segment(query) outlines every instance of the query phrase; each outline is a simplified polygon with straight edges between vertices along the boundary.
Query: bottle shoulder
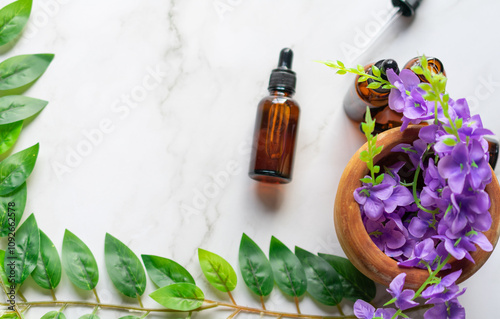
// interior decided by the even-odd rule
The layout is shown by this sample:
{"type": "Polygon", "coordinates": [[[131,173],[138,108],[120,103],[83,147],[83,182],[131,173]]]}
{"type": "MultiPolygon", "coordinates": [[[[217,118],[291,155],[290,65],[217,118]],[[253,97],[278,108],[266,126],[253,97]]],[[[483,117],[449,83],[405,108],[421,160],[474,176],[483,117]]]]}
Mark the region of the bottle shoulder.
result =
{"type": "Polygon", "coordinates": [[[300,108],[299,104],[292,96],[278,95],[267,95],[260,100],[259,105],[270,104],[285,104],[291,107],[295,107],[300,108]]]}

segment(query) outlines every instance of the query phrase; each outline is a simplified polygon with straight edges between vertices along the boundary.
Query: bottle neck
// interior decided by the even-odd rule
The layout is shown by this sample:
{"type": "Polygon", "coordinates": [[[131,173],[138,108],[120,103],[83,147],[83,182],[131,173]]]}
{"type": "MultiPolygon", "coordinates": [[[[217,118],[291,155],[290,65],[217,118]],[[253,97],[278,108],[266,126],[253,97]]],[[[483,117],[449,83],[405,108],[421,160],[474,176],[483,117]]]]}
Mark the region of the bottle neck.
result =
{"type": "Polygon", "coordinates": [[[276,89],[270,89],[268,90],[271,96],[291,97],[295,94],[294,93],[289,91],[276,89]]]}

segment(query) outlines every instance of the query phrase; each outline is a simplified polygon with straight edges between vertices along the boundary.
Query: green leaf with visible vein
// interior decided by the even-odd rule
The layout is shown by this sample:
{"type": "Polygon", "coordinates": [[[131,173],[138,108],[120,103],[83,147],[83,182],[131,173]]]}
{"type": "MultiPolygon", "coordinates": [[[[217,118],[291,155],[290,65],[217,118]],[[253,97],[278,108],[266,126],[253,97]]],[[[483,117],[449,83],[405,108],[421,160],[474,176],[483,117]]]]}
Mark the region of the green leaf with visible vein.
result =
{"type": "Polygon", "coordinates": [[[18,138],[23,127],[23,121],[14,122],[9,124],[0,125],[0,154],[2,154],[9,150],[14,145],[18,138]]]}
{"type": "Polygon", "coordinates": [[[332,266],[323,259],[305,250],[295,246],[295,253],[303,265],[306,273],[308,284],[307,290],[312,297],[323,304],[331,306],[337,305],[343,299],[343,293],[342,284],[339,276],[332,266]]]}
{"type": "Polygon", "coordinates": [[[347,259],[342,257],[319,253],[318,255],[331,265],[341,277],[342,284],[344,293],[344,297],[352,301],[356,301],[358,298],[369,302],[375,298],[376,292],[376,287],[374,282],[363,274],[347,259]]]}
{"type": "Polygon", "coordinates": [[[270,263],[266,256],[256,243],[249,237],[245,234],[243,234],[241,239],[239,251],[239,264],[241,273],[246,284],[254,293],[260,296],[267,296],[272,292],[274,285],[274,280],[272,268],[270,263]]]}
{"type": "Polygon", "coordinates": [[[9,95],[7,96],[0,97],[0,125],[7,124],[23,120],[36,114],[42,110],[49,102],[42,100],[24,96],[20,95],[9,95]]]}
{"type": "Polygon", "coordinates": [[[57,311],[51,311],[45,314],[45,315],[40,318],[42,319],[66,319],[65,315],[61,312],[57,311]]]}
{"type": "MultiPolygon", "coordinates": [[[[1,281],[5,287],[9,287],[11,283],[10,282],[5,272],[4,266],[5,252],[4,250],[0,250],[0,277],[1,281]]],[[[2,289],[2,286],[0,286],[0,289],[2,289]]],[[[17,287],[19,287],[18,285],[17,287]]]]}
{"type": "Polygon", "coordinates": [[[26,183],[23,183],[21,186],[11,193],[4,196],[0,196],[0,237],[8,236],[9,232],[14,232],[20,222],[24,212],[26,203],[27,196],[27,192],[26,183]]]}
{"type": "Polygon", "coordinates": [[[0,63],[0,91],[16,89],[30,84],[40,77],[45,71],[53,59],[55,54],[32,54],[30,55],[20,55],[12,57],[0,63]]]}
{"type": "Polygon", "coordinates": [[[108,233],[106,233],[105,242],[105,258],[106,268],[111,280],[117,289],[126,296],[134,298],[140,296],[144,293],[146,286],[146,276],[145,271],[138,257],[123,243],[108,233]]]}
{"type": "Polygon", "coordinates": [[[189,311],[200,307],[203,303],[204,299],[204,295],[200,288],[193,284],[189,283],[178,283],[163,287],[151,293],[149,296],[154,300],[163,306],[170,309],[182,311],[189,311]]]}
{"type": "Polygon", "coordinates": [[[195,284],[194,280],[190,273],[183,267],[179,264],[169,259],[152,255],[141,255],[143,261],[149,276],[151,279],[157,286],[162,287],[172,284],[185,282],[195,284]]]}
{"type": "Polygon", "coordinates": [[[199,262],[203,272],[208,281],[217,289],[223,292],[228,292],[234,290],[236,286],[237,282],[237,276],[232,266],[224,259],[218,255],[208,251],[199,248],[198,251],[199,262]]]}
{"type": "Polygon", "coordinates": [[[39,149],[39,144],[36,144],[28,148],[12,155],[0,162],[0,196],[6,195],[14,191],[24,183],[31,173],[35,165],[39,149]]]}
{"type": "Polygon", "coordinates": [[[63,238],[62,255],[62,266],[71,282],[76,286],[85,290],[90,290],[94,289],[98,282],[99,274],[96,261],[90,249],[76,236],[68,230],[66,230],[63,238]]]}
{"type": "Polygon", "coordinates": [[[4,7],[0,11],[0,46],[4,45],[15,39],[21,32],[24,28],[29,18],[31,10],[32,4],[32,0],[18,0],[4,7]]]}
{"type": "Polygon", "coordinates": [[[57,250],[55,246],[48,236],[44,232],[40,230],[40,250],[37,262],[37,266],[31,275],[35,282],[41,287],[45,289],[55,289],[58,285],[60,281],[62,272],[61,263],[57,250]]]}
{"type": "Polygon", "coordinates": [[[15,233],[15,237],[9,237],[9,243],[11,238],[13,238],[14,246],[8,245],[4,262],[4,266],[6,270],[14,269],[14,283],[19,284],[23,283],[25,279],[29,276],[36,266],[39,252],[39,244],[40,240],[38,227],[34,216],[32,213],[19,228],[15,233]]]}
{"type": "Polygon", "coordinates": [[[283,243],[273,236],[271,240],[269,256],[270,262],[273,270],[274,278],[279,288],[286,294],[293,297],[299,297],[305,293],[307,289],[307,281],[305,272],[303,267],[299,260],[283,243]]]}

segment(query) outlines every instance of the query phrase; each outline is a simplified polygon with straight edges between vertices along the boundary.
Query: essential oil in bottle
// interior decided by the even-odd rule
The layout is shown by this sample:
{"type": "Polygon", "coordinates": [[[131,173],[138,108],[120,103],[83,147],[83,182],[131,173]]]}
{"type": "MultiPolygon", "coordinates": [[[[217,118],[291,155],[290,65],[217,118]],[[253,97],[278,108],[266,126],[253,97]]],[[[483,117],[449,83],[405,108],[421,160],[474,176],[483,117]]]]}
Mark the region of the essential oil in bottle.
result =
{"type": "Polygon", "coordinates": [[[299,115],[299,104],[292,98],[295,92],[296,80],[296,74],[292,71],[293,51],[285,47],[280,54],[278,67],[272,71],[268,85],[269,96],[264,97],[260,102],[257,110],[249,174],[252,179],[262,182],[283,184],[291,182],[299,115]]]}

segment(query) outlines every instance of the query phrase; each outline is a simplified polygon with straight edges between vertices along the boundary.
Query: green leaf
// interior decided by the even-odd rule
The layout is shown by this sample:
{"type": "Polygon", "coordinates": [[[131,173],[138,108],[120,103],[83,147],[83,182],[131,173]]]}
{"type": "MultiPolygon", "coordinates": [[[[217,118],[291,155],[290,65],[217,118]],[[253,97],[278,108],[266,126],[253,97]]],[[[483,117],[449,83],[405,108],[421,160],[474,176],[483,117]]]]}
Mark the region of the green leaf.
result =
{"type": "Polygon", "coordinates": [[[337,60],[337,64],[341,67],[345,67],[344,63],[339,60],[337,60]]]}
{"type": "Polygon", "coordinates": [[[448,134],[453,135],[454,133],[454,131],[451,127],[447,126],[443,126],[444,129],[448,134]]]}
{"type": "Polygon", "coordinates": [[[345,70],[342,70],[340,69],[336,71],[336,74],[343,75],[347,73],[345,70]]]}
{"type": "Polygon", "coordinates": [[[194,280],[190,273],[183,267],[179,264],[172,260],[166,258],[150,255],[141,255],[144,264],[146,268],[148,274],[151,279],[157,286],[161,287],[176,283],[180,283],[185,282],[195,284],[194,280]]]}
{"type": "Polygon", "coordinates": [[[84,315],[78,318],[81,319],[100,319],[97,315],[93,314],[88,314],[84,315]]]}
{"type": "Polygon", "coordinates": [[[121,319],[141,319],[141,318],[136,316],[128,315],[129,316],[125,316],[118,318],[121,319]]]}
{"type": "Polygon", "coordinates": [[[319,253],[318,255],[330,264],[340,276],[344,293],[344,297],[352,301],[359,299],[369,302],[375,298],[376,292],[376,287],[374,282],[359,271],[348,259],[331,255],[319,253]]]}
{"type": "Polygon", "coordinates": [[[361,182],[366,183],[373,183],[373,181],[371,177],[368,177],[360,179],[361,182]]]}
{"type": "Polygon", "coordinates": [[[24,183],[31,173],[35,165],[39,149],[39,145],[38,143],[26,149],[12,155],[0,162],[0,196],[6,195],[14,191],[24,183]]]}
{"type": "Polygon", "coordinates": [[[99,277],[98,269],[96,261],[90,249],[76,236],[68,230],[66,228],[63,240],[62,253],[62,266],[71,282],[76,286],[85,290],[93,290],[97,284],[99,277]]]}
{"type": "Polygon", "coordinates": [[[36,266],[39,252],[40,239],[39,232],[35,218],[32,213],[19,228],[15,233],[15,237],[9,237],[9,243],[14,242],[13,246],[8,245],[4,262],[4,266],[6,270],[13,269],[15,273],[14,276],[14,283],[19,284],[23,283],[25,279],[29,276],[36,266]]]}
{"type": "Polygon", "coordinates": [[[383,145],[379,145],[381,146],[376,147],[373,153],[373,156],[375,156],[381,153],[383,149],[383,145]]]}
{"type": "Polygon", "coordinates": [[[357,67],[357,71],[364,74],[365,72],[364,67],[362,65],[358,64],[357,67]]]}
{"type": "Polygon", "coordinates": [[[379,77],[381,76],[381,72],[379,68],[377,66],[373,65],[372,66],[372,73],[374,76],[379,77]]]}
{"type": "Polygon", "coordinates": [[[66,319],[65,315],[61,312],[57,311],[51,311],[45,314],[45,315],[40,318],[42,319],[66,319]]]}
{"type": "Polygon", "coordinates": [[[367,88],[372,89],[376,89],[381,88],[379,87],[383,84],[382,83],[374,81],[374,82],[369,83],[367,87],[367,88]]]}
{"type": "Polygon", "coordinates": [[[305,250],[295,246],[295,253],[304,267],[306,273],[308,285],[307,290],[312,297],[323,304],[331,306],[337,305],[342,299],[344,295],[340,278],[338,274],[332,266],[323,259],[305,250]]]}
{"type": "Polygon", "coordinates": [[[9,232],[14,232],[20,222],[24,212],[26,203],[27,196],[27,192],[26,183],[23,183],[21,186],[11,193],[4,196],[0,196],[0,237],[8,236],[9,232]]]}
{"type": "Polygon", "coordinates": [[[366,76],[361,76],[358,78],[358,82],[364,82],[368,80],[368,77],[366,76]]]}
{"type": "Polygon", "coordinates": [[[394,86],[390,84],[384,84],[382,87],[382,89],[390,89],[394,88],[394,86]]]}
{"type": "Polygon", "coordinates": [[[0,97],[0,125],[7,124],[23,120],[36,114],[42,110],[48,103],[47,101],[41,100],[20,95],[10,95],[6,96],[0,97]]]}
{"type": "Polygon", "coordinates": [[[62,269],[61,268],[61,262],[57,250],[55,246],[48,236],[44,232],[40,230],[40,250],[37,262],[37,266],[31,275],[35,282],[41,287],[45,289],[53,289],[57,287],[60,281],[62,269]]]}
{"type": "Polygon", "coordinates": [[[448,146],[455,146],[457,143],[457,141],[452,138],[445,138],[443,141],[444,144],[448,146]]]}
{"type": "Polygon", "coordinates": [[[417,87],[419,87],[425,91],[427,91],[427,92],[432,90],[432,88],[430,84],[426,83],[421,83],[417,85],[419,86],[417,87]]]}
{"type": "Polygon", "coordinates": [[[463,118],[457,118],[455,121],[455,125],[457,129],[458,129],[462,128],[463,124],[463,118]]]}
{"type": "Polygon", "coordinates": [[[424,95],[423,94],[423,98],[428,101],[435,101],[437,100],[437,96],[433,93],[428,93],[424,95]]]}
{"type": "Polygon", "coordinates": [[[384,177],[384,174],[380,174],[382,175],[377,176],[375,180],[375,184],[379,184],[383,181],[384,177]]]}
{"type": "Polygon", "coordinates": [[[10,90],[22,87],[33,82],[43,74],[55,56],[52,54],[34,54],[32,55],[20,55],[12,57],[0,63],[0,91],[10,90]]]}
{"type": "Polygon", "coordinates": [[[2,314],[0,315],[0,319],[18,319],[18,318],[17,314],[10,312],[12,313],[8,313],[2,314]]]}
{"type": "Polygon", "coordinates": [[[374,166],[373,167],[374,174],[375,172],[376,174],[380,172],[380,166],[376,165],[374,166]]]}
{"type": "Polygon", "coordinates": [[[18,0],[4,7],[0,11],[0,47],[15,39],[21,32],[24,28],[27,22],[30,15],[32,4],[32,0],[18,0]]]}
{"type": "Polygon", "coordinates": [[[421,66],[417,65],[413,66],[412,65],[411,69],[415,74],[419,75],[423,75],[423,70],[421,66]]]}
{"type": "Polygon", "coordinates": [[[274,287],[274,282],[273,271],[270,263],[263,251],[260,248],[252,239],[245,234],[243,234],[240,242],[239,255],[239,265],[242,276],[247,286],[256,294],[260,296],[266,296],[270,294],[274,287]]]}
{"type": "Polygon", "coordinates": [[[151,293],[149,296],[158,303],[167,308],[182,311],[190,311],[199,308],[203,303],[204,299],[204,295],[200,288],[193,284],[189,283],[178,283],[163,287],[151,293]]]}
{"type": "Polygon", "coordinates": [[[299,260],[283,243],[273,236],[271,240],[269,256],[275,280],[279,288],[286,294],[293,297],[300,297],[307,291],[307,281],[305,272],[303,267],[299,260]]]}
{"type": "Polygon", "coordinates": [[[18,121],[10,124],[0,125],[0,154],[2,154],[9,150],[14,145],[18,138],[23,127],[23,121],[18,121]]]}
{"type": "Polygon", "coordinates": [[[208,281],[217,289],[223,292],[228,292],[234,290],[236,286],[237,282],[237,276],[234,270],[230,264],[225,260],[221,257],[211,252],[199,248],[198,251],[199,262],[203,272],[208,281]]]}
{"type": "MultiPolygon", "coordinates": [[[[0,278],[5,287],[9,287],[13,282],[11,282],[7,276],[4,266],[5,255],[5,251],[4,250],[0,250],[0,278]]],[[[1,285],[0,288],[1,290],[1,285]]],[[[18,285],[17,287],[19,287],[18,285]]]]}
{"type": "Polygon", "coordinates": [[[140,296],[144,293],[146,285],[146,276],[145,271],[138,257],[123,243],[108,233],[106,233],[105,240],[105,261],[108,274],[111,280],[117,289],[126,296],[134,298],[140,296]]]}

